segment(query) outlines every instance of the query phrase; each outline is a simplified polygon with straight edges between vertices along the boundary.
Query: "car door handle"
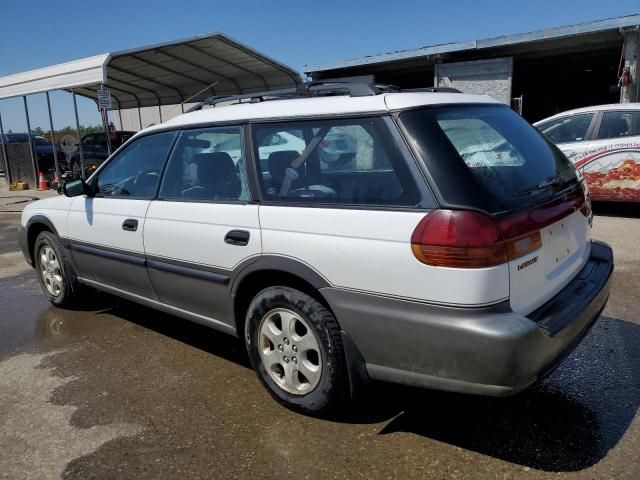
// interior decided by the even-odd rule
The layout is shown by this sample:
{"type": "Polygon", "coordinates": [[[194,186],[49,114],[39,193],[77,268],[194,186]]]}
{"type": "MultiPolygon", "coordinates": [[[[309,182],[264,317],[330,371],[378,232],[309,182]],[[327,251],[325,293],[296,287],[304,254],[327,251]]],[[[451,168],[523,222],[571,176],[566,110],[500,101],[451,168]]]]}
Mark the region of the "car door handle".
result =
{"type": "Polygon", "coordinates": [[[225,243],[232,245],[241,246],[245,246],[248,244],[250,236],[250,232],[243,230],[230,230],[226,235],[224,239],[225,243]]]}
{"type": "Polygon", "coordinates": [[[127,219],[123,222],[122,227],[122,229],[126,231],[131,231],[133,232],[137,230],[138,224],[138,220],[134,219],[127,219]]]}

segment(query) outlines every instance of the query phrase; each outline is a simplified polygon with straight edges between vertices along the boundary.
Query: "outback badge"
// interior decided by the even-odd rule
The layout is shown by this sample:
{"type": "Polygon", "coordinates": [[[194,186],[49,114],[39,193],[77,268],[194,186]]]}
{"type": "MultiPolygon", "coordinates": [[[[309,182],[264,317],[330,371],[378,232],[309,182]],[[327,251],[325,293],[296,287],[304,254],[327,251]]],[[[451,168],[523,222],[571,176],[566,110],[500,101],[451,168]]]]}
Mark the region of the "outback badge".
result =
{"type": "Polygon", "coordinates": [[[517,270],[519,271],[537,262],[538,258],[538,256],[536,256],[528,260],[517,266],[517,270]]]}

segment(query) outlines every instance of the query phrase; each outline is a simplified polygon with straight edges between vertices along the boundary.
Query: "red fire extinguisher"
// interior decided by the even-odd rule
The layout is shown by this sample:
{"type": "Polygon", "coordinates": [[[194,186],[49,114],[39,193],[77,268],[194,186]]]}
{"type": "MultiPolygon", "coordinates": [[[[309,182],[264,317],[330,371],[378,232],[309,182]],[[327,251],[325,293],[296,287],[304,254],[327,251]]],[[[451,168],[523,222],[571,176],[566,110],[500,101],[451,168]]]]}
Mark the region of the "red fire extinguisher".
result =
{"type": "Polygon", "coordinates": [[[628,67],[624,67],[621,75],[619,81],[619,86],[625,87],[632,83],[630,72],[628,67]]]}

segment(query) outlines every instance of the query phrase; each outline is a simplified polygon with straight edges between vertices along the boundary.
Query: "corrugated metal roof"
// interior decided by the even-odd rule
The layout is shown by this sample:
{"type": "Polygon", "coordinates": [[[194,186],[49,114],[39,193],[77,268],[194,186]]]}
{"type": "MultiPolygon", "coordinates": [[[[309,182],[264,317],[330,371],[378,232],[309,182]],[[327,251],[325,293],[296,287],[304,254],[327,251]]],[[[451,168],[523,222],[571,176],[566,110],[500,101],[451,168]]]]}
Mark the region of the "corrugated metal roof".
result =
{"type": "Polygon", "coordinates": [[[305,65],[305,73],[309,74],[317,72],[342,69],[417,58],[446,53],[505,46],[572,36],[636,26],[640,25],[640,15],[635,14],[621,17],[541,30],[520,34],[508,35],[477,40],[458,42],[422,47],[417,49],[404,50],[374,55],[329,64],[305,65]]]}
{"type": "Polygon", "coordinates": [[[187,39],[118,52],[110,53],[0,78],[0,99],[59,89],[68,90],[73,88],[78,94],[96,99],[99,84],[104,83],[111,92],[115,108],[131,108],[149,106],[178,104],[185,101],[196,102],[212,95],[231,95],[292,87],[301,82],[299,72],[222,34],[208,34],[187,39]]]}

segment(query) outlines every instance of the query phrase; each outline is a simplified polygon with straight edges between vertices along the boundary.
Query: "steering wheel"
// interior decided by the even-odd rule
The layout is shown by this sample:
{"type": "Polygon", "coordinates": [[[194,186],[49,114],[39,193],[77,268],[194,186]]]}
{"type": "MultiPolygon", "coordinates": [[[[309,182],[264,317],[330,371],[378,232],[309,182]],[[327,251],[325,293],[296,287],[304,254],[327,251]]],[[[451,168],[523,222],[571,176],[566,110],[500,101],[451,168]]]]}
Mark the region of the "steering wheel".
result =
{"type": "Polygon", "coordinates": [[[137,175],[134,180],[134,184],[138,183],[139,180],[147,176],[155,176],[159,175],[159,170],[153,169],[149,169],[137,175]]]}

